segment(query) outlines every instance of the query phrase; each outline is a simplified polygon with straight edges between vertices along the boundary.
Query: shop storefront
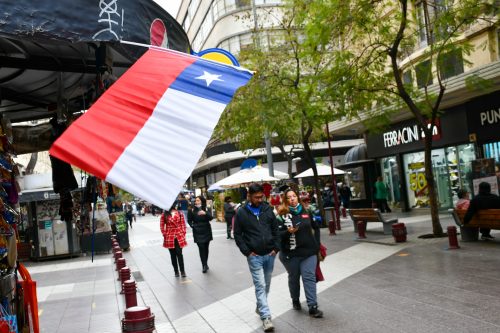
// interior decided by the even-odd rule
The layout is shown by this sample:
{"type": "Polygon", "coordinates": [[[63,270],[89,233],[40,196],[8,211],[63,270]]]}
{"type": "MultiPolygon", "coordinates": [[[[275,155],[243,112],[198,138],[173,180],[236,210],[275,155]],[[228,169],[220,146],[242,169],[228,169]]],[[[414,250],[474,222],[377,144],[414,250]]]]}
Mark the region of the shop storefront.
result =
{"type": "MultiPolygon", "coordinates": [[[[395,125],[382,133],[367,135],[368,158],[376,159],[379,170],[389,190],[388,199],[390,206],[404,210],[416,208],[424,208],[429,206],[428,185],[425,178],[424,155],[424,136],[421,130],[414,120],[410,120],[395,125]]],[[[472,160],[476,159],[476,149],[474,144],[469,142],[466,112],[466,107],[462,106],[445,111],[439,119],[433,133],[433,141],[432,162],[440,209],[447,209],[452,207],[457,200],[457,191],[461,188],[471,189],[470,173],[472,160]]]]}
{"type": "Polygon", "coordinates": [[[476,141],[483,158],[494,158],[498,167],[500,164],[500,91],[478,98],[467,103],[467,119],[471,140],[476,141]]]}

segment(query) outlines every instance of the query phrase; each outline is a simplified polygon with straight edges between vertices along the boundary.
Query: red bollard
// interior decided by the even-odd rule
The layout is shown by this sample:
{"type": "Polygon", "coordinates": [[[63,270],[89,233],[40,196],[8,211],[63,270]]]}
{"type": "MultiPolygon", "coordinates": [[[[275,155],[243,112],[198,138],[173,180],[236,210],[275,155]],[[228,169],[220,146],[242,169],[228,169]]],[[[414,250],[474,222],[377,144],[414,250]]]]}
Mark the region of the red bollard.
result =
{"type": "Polygon", "coordinates": [[[336,235],[335,229],[335,224],[333,220],[330,220],[328,224],[328,226],[330,233],[329,235],[331,236],[336,235]]]}
{"type": "Polygon", "coordinates": [[[455,226],[448,226],[447,229],[448,237],[449,241],[449,245],[448,249],[459,249],[460,247],[458,244],[457,234],[457,230],[455,226]]]}
{"type": "Polygon", "coordinates": [[[117,280],[120,281],[125,281],[129,280],[131,275],[130,268],[126,266],[119,270],[119,272],[117,280]]]}
{"type": "Polygon", "coordinates": [[[366,227],[366,223],[363,221],[358,221],[357,223],[358,231],[358,235],[357,239],[366,239],[366,233],[365,235],[366,227]]]}
{"type": "Polygon", "coordinates": [[[123,287],[122,287],[124,291],[125,297],[126,308],[131,308],[129,307],[137,306],[136,285],[136,282],[133,280],[127,280],[123,282],[123,287]]]}
{"type": "Polygon", "coordinates": [[[342,217],[345,218],[347,217],[346,210],[346,208],[344,207],[342,207],[342,217]]]}
{"type": "Polygon", "coordinates": [[[116,268],[115,270],[119,272],[121,268],[126,267],[126,262],[125,258],[119,258],[116,263],[116,268]]]}
{"type": "Polygon", "coordinates": [[[336,222],[336,230],[341,230],[341,224],[340,217],[336,222]]]}
{"type": "Polygon", "coordinates": [[[406,228],[404,223],[394,223],[396,224],[392,224],[392,234],[394,238],[395,242],[406,242],[407,238],[407,233],[406,228]]]}
{"type": "Polygon", "coordinates": [[[136,306],[128,308],[124,311],[124,317],[122,320],[122,333],[151,333],[155,331],[154,316],[151,312],[149,307],[143,307],[136,306]]]}
{"type": "Polygon", "coordinates": [[[116,263],[118,259],[123,257],[122,255],[122,251],[116,251],[114,254],[114,262],[116,263]]]}

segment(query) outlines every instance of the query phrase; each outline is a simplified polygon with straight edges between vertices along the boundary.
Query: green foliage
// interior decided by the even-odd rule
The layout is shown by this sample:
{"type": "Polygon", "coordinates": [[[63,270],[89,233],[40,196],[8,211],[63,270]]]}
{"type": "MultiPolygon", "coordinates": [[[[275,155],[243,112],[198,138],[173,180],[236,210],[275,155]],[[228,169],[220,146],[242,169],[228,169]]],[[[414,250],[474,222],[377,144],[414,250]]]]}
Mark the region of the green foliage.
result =
{"type": "Polygon", "coordinates": [[[292,5],[284,7],[279,26],[273,35],[279,43],[262,49],[257,38],[254,46],[244,49],[239,56],[242,65],[257,71],[248,85],[240,90],[222,117],[216,132],[220,137],[237,141],[241,149],[262,146],[264,134],[268,132],[285,144],[322,139],[324,135],[324,126],[326,122],[341,118],[343,110],[334,89],[328,91],[327,87],[332,87],[333,82],[339,76],[332,76],[330,69],[332,60],[329,56],[329,50],[321,49],[305,41],[301,26],[297,24],[296,17],[300,12],[292,5]]]}
{"type": "MultiPolygon", "coordinates": [[[[346,118],[358,118],[369,131],[382,131],[399,113],[410,111],[426,134],[426,138],[431,138],[431,129],[427,127],[427,122],[436,118],[441,113],[441,102],[447,87],[446,79],[454,75],[455,58],[463,60],[463,66],[467,65],[466,56],[471,54],[474,47],[462,36],[472,25],[479,22],[491,26],[498,25],[498,8],[493,8],[491,0],[429,0],[413,1],[403,0],[395,1],[373,0],[289,0],[290,5],[297,9],[296,22],[305,32],[304,44],[308,46],[303,54],[312,60],[327,54],[321,65],[327,64],[321,72],[322,100],[328,100],[346,118]],[[403,71],[420,75],[418,84],[403,81],[403,71]],[[428,71],[416,70],[415,66],[424,61],[428,62],[428,71]]],[[[437,211],[437,198],[433,190],[430,195],[434,234],[442,234],[437,211]]],[[[467,87],[474,89],[488,89],[488,81],[471,75],[466,81],[467,87]]],[[[434,183],[431,163],[427,161],[426,177],[430,186],[434,183]]],[[[432,149],[432,140],[426,147],[426,153],[432,149]]],[[[425,159],[431,158],[429,152],[425,159]]]]}

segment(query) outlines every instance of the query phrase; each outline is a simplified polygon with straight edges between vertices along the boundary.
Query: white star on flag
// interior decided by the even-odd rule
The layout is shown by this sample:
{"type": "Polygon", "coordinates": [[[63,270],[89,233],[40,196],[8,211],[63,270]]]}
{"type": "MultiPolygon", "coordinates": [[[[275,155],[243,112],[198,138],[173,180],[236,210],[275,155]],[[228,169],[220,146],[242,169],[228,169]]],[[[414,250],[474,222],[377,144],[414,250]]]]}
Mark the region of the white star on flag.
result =
{"type": "Polygon", "coordinates": [[[205,73],[203,75],[195,78],[195,79],[204,80],[206,81],[207,87],[214,81],[224,81],[219,78],[221,75],[212,74],[206,71],[202,71],[205,73]]]}

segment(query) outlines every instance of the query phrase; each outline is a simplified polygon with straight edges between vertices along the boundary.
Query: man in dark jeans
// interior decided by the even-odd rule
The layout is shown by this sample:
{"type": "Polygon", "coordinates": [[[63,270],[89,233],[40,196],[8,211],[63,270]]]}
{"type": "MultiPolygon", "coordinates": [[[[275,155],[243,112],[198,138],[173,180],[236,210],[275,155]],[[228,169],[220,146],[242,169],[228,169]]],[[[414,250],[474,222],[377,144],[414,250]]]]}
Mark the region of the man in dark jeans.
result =
{"type": "Polygon", "coordinates": [[[247,259],[252,278],[255,288],[255,292],[257,300],[257,307],[256,311],[260,316],[263,323],[263,328],[265,332],[270,332],[275,329],[271,321],[271,315],[267,299],[270,288],[271,278],[274,266],[275,257],[279,250],[280,240],[278,233],[278,227],[275,215],[270,205],[263,201],[264,194],[262,185],[256,184],[250,184],[248,191],[248,201],[243,203],[241,207],[237,212],[235,217],[234,234],[235,241],[241,252],[247,259]]]}
{"type": "MultiPolygon", "coordinates": [[[[464,225],[466,225],[479,210],[488,209],[500,209],[500,197],[496,195],[491,193],[491,188],[490,184],[482,181],[479,185],[479,191],[478,195],[474,197],[471,201],[468,209],[464,218],[464,225]]],[[[481,240],[491,240],[495,238],[490,234],[490,228],[480,228],[481,236],[481,240]]]]}

